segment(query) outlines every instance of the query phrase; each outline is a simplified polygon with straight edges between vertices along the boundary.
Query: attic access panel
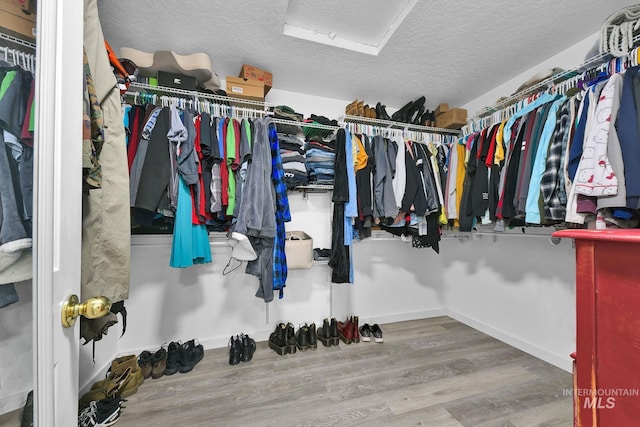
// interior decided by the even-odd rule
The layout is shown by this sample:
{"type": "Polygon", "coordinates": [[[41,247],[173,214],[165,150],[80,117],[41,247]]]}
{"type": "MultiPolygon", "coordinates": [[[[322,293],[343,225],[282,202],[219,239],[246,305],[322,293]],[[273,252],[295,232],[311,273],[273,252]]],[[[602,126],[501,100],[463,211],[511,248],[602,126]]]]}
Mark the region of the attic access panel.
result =
{"type": "Polygon", "coordinates": [[[381,52],[385,45],[416,4],[418,0],[399,0],[391,2],[384,0],[364,0],[321,2],[310,0],[289,0],[283,34],[289,36],[327,45],[376,56],[381,52]]]}

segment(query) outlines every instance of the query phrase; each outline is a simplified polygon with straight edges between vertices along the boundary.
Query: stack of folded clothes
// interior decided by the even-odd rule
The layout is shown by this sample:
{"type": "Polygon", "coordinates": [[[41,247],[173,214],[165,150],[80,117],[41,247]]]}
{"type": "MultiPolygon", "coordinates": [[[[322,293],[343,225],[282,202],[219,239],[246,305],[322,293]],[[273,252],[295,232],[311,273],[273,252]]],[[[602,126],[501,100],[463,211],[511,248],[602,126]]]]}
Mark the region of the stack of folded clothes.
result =
{"type": "Polygon", "coordinates": [[[293,189],[298,186],[307,185],[309,182],[307,170],[305,162],[305,156],[304,141],[294,136],[285,134],[278,134],[278,138],[284,173],[284,182],[288,189],[293,189]]]}
{"type": "Polygon", "coordinates": [[[329,126],[333,126],[337,128],[338,124],[336,120],[331,120],[323,116],[318,116],[314,114],[311,114],[310,118],[304,120],[304,123],[309,125],[303,127],[303,131],[306,139],[309,140],[310,137],[317,136],[323,138],[327,137],[336,131],[327,129],[321,129],[313,126],[313,124],[317,124],[329,126]]]}
{"type": "Polygon", "coordinates": [[[276,123],[276,128],[278,133],[293,135],[297,135],[298,133],[302,132],[301,124],[303,123],[303,115],[297,112],[292,108],[288,106],[284,105],[279,105],[274,108],[274,118],[286,120],[291,122],[290,124],[276,123]]]}
{"type": "Polygon", "coordinates": [[[307,139],[306,152],[306,168],[308,172],[310,182],[318,184],[333,184],[335,173],[334,169],[336,141],[335,139],[324,139],[318,135],[314,135],[307,139]]]}

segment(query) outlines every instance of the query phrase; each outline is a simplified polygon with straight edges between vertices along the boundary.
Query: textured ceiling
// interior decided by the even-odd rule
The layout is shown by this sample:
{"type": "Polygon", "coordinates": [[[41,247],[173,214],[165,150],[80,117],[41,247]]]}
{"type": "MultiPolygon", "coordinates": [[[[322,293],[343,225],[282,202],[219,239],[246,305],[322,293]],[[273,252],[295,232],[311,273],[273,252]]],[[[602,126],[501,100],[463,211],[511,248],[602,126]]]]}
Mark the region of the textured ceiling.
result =
{"type": "MultiPolygon", "coordinates": [[[[398,107],[424,94],[431,109],[442,101],[454,106],[462,105],[592,34],[599,31],[606,18],[614,12],[633,3],[628,0],[530,0],[526,2],[507,0],[467,0],[449,1],[419,0],[376,57],[283,35],[289,4],[288,0],[194,0],[177,2],[168,0],[100,0],[99,7],[105,37],[117,52],[124,46],[146,51],[171,50],[181,54],[204,52],[210,55],[215,72],[221,77],[238,74],[244,62],[273,72],[274,88],[346,100],[364,99],[372,105],[379,101],[389,106],[398,107]]],[[[370,29],[389,25],[388,16],[381,16],[372,1],[370,7],[343,7],[345,0],[305,1],[296,1],[296,25],[305,25],[300,7],[309,6],[309,27],[313,27],[314,7],[334,13],[336,24],[348,35],[350,22],[353,29],[365,23],[370,29]]],[[[368,31],[366,37],[375,36],[379,31],[368,31]]]]}

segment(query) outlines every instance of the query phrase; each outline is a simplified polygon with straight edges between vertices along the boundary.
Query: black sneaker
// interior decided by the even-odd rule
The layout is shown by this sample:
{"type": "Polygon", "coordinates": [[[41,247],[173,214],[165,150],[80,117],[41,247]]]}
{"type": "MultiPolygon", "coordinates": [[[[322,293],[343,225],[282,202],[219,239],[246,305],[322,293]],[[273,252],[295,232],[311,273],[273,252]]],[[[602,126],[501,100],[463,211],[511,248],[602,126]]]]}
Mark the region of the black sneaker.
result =
{"type": "Polygon", "coordinates": [[[179,373],[186,373],[191,371],[195,366],[198,363],[203,359],[204,354],[204,350],[201,344],[196,344],[195,339],[193,339],[181,345],[181,365],[179,369],[179,373]]]}
{"type": "Polygon", "coordinates": [[[171,342],[168,347],[167,352],[167,358],[166,362],[165,375],[172,375],[176,373],[180,370],[181,360],[182,355],[181,344],[180,342],[171,342]]]}
{"type": "Polygon", "coordinates": [[[82,410],[82,411],[78,417],[78,427],[85,427],[110,426],[116,423],[120,415],[121,409],[120,404],[111,404],[103,405],[98,401],[91,401],[89,406],[82,410]]]}
{"type": "Polygon", "coordinates": [[[241,339],[241,348],[242,352],[241,361],[243,362],[247,362],[251,361],[253,355],[256,349],[256,344],[254,340],[247,335],[241,334],[240,341],[241,339]]]}
{"type": "Polygon", "coordinates": [[[370,342],[371,340],[371,333],[370,326],[366,323],[359,328],[359,332],[361,336],[361,340],[364,342],[370,342]]]}
{"type": "Polygon", "coordinates": [[[371,328],[371,334],[373,337],[375,342],[378,343],[383,343],[383,336],[382,331],[379,326],[378,324],[374,324],[371,328]]]}

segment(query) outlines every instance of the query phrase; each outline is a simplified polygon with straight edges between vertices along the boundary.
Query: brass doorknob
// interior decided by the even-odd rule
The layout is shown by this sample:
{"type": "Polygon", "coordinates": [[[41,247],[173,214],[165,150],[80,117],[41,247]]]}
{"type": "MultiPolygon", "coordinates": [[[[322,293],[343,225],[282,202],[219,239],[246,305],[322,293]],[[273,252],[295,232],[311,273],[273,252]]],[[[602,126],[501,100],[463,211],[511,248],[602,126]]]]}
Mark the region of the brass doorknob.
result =
{"type": "Polygon", "coordinates": [[[63,327],[68,328],[73,326],[78,316],[82,315],[86,318],[91,319],[99,318],[105,316],[110,311],[111,305],[111,301],[107,298],[103,296],[94,297],[89,299],[83,303],[80,303],[77,295],[71,295],[67,301],[63,303],[62,312],[61,314],[63,327]]]}

